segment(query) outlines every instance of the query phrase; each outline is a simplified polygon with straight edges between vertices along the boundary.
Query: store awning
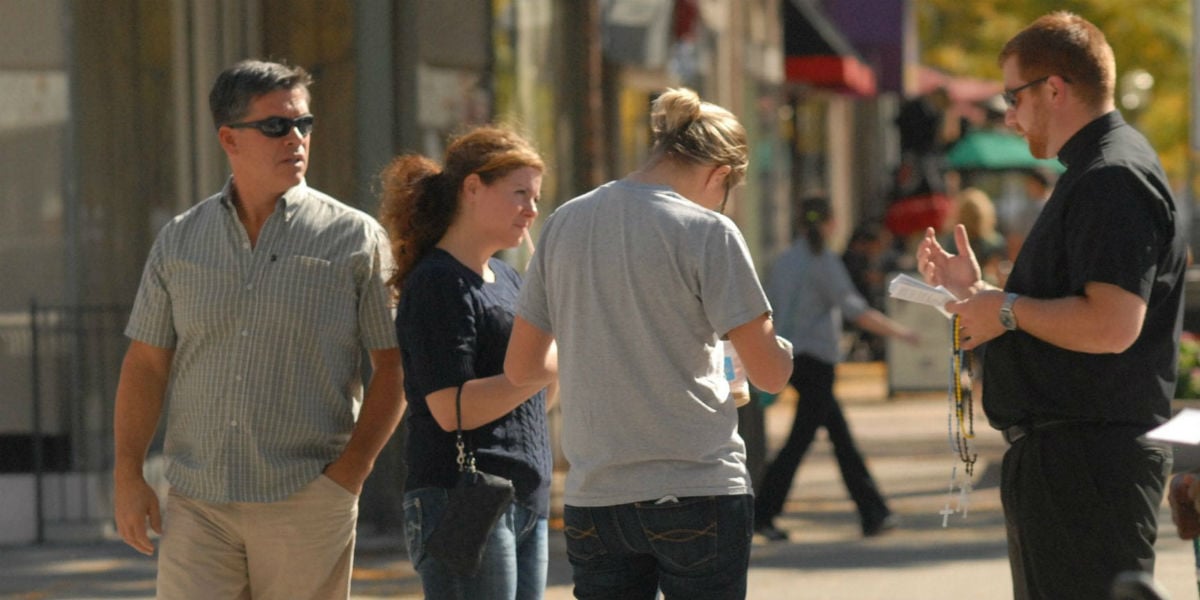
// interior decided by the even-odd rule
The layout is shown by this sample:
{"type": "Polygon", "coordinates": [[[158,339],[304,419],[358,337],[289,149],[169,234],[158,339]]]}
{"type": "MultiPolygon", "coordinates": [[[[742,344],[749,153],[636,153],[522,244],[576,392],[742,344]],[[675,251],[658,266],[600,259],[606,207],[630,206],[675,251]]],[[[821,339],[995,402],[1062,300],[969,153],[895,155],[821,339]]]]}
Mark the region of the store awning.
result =
{"type": "Polygon", "coordinates": [[[809,0],[784,0],[783,5],[784,42],[785,50],[785,77],[789,81],[866,96],[874,95],[876,91],[876,81],[874,71],[863,62],[853,47],[813,2],[809,0]]]}
{"type": "Polygon", "coordinates": [[[1037,159],[1032,156],[1025,140],[1019,136],[1006,132],[979,130],[968,133],[956,142],[948,152],[945,159],[947,167],[957,170],[990,170],[994,171],[1043,168],[1059,173],[1065,172],[1065,167],[1057,159],[1037,159]]]}

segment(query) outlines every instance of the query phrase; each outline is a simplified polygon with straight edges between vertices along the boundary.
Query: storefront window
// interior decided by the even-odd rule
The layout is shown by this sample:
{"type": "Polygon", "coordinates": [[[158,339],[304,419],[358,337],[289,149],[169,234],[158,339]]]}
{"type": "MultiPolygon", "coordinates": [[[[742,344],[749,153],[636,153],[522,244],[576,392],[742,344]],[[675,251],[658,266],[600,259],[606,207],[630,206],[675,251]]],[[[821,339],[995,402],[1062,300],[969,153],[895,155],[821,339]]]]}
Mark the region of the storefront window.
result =
{"type": "Polygon", "coordinates": [[[0,35],[0,282],[0,312],[26,309],[32,297],[47,302],[62,302],[65,258],[64,227],[64,158],[67,141],[69,94],[59,10],[47,10],[48,3],[15,3],[5,9],[0,19],[11,19],[3,28],[22,27],[21,35],[0,35]]]}
{"type": "Polygon", "coordinates": [[[792,145],[793,153],[792,188],[797,196],[809,191],[826,189],[828,185],[826,178],[828,157],[826,147],[828,135],[826,130],[828,103],[812,95],[799,95],[792,104],[792,145]]]}

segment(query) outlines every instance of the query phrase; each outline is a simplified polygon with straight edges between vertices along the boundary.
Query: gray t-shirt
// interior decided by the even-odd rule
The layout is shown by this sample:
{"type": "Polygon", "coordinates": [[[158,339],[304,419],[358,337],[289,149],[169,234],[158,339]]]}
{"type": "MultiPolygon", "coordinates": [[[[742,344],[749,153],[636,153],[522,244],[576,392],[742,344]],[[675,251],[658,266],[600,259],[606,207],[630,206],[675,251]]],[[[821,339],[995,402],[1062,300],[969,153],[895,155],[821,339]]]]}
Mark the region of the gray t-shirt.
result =
{"type": "Polygon", "coordinates": [[[570,465],[565,492],[565,503],[576,506],[605,506],[675,496],[733,495],[753,493],[745,463],[745,446],[737,431],[737,414],[724,375],[718,337],[770,311],[743,238],[730,219],[687,200],[669,188],[624,181],[611,182],[563,205],[547,221],[521,293],[518,315],[557,338],[564,429],[562,447],[570,465]]]}
{"type": "Polygon", "coordinates": [[[806,240],[801,238],[775,261],[768,273],[766,285],[767,296],[775,310],[774,316],[776,333],[792,342],[794,355],[805,354],[831,364],[839,362],[843,319],[853,321],[869,309],[868,303],[857,291],[840,257],[827,249],[814,256],[806,240]]]}

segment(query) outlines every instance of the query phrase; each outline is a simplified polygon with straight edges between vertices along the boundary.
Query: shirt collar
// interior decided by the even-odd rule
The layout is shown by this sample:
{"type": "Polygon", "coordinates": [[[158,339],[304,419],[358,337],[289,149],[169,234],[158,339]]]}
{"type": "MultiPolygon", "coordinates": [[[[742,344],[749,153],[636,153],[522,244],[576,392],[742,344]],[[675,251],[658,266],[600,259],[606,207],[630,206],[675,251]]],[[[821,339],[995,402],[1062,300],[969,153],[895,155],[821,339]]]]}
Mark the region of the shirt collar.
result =
{"type": "MultiPolygon", "coordinates": [[[[308,197],[306,180],[302,180],[300,183],[286,191],[277,201],[276,206],[277,211],[282,208],[285,222],[290,222],[302,204],[308,197]]],[[[226,209],[236,214],[236,208],[233,201],[233,176],[227,179],[220,193],[220,202],[226,209]]]]}
{"type": "Polygon", "coordinates": [[[1115,110],[1098,117],[1078,131],[1063,145],[1058,154],[1058,159],[1065,165],[1069,166],[1073,163],[1082,163],[1084,159],[1095,152],[1099,138],[1111,131],[1126,124],[1120,112],[1115,110]]]}

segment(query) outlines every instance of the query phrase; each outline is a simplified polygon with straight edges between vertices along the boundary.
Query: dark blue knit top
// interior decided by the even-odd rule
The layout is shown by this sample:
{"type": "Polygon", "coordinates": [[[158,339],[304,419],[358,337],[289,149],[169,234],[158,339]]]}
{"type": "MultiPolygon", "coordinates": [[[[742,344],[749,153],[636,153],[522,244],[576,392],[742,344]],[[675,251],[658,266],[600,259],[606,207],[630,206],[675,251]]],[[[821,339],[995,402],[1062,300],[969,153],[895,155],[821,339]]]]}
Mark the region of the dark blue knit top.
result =
{"type": "MultiPolygon", "coordinates": [[[[408,401],[406,458],[408,470],[405,491],[428,487],[453,487],[457,478],[455,433],[443,431],[431,414],[425,397],[430,393],[459,385],[469,380],[501,374],[521,282],[516,270],[497,258],[488,261],[496,281],[488,282],[445,251],[435,248],[405,277],[396,318],[396,329],[403,356],[404,386],[408,401]]],[[[516,502],[544,516],[548,514],[552,461],[546,418],[545,394],[543,390],[503,417],[464,434],[468,446],[474,450],[479,470],[511,479],[516,489],[516,502]]]]}

